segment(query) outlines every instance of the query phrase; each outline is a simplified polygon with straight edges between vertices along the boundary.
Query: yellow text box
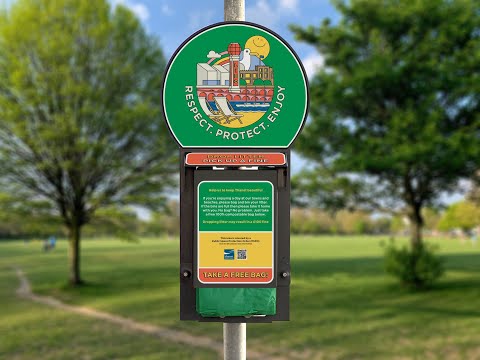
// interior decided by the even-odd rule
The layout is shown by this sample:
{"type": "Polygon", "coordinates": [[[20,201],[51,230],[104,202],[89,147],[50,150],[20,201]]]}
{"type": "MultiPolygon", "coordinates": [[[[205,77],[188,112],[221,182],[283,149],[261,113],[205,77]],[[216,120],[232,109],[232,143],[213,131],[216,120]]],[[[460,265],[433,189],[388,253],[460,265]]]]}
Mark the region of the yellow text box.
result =
{"type": "Polygon", "coordinates": [[[199,232],[198,237],[198,267],[273,267],[273,232],[238,232],[234,233],[228,232],[199,232]],[[225,250],[234,250],[234,255],[233,259],[225,259],[225,250]],[[247,259],[239,259],[239,250],[246,250],[246,252],[240,252],[240,257],[245,254],[247,259]]]}

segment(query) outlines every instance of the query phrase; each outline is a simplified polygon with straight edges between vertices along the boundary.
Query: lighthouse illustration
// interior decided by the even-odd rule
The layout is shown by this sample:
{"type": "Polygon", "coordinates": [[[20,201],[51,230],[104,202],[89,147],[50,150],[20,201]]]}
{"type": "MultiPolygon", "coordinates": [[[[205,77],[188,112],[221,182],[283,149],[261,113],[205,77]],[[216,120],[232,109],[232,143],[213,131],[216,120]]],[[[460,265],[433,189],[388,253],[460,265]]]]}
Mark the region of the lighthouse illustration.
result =
{"type": "Polygon", "coordinates": [[[240,88],[239,84],[240,72],[239,62],[240,58],[241,48],[239,43],[230,43],[228,47],[228,51],[230,62],[229,73],[230,71],[229,78],[229,91],[233,93],[240,93],[240,88]]]}

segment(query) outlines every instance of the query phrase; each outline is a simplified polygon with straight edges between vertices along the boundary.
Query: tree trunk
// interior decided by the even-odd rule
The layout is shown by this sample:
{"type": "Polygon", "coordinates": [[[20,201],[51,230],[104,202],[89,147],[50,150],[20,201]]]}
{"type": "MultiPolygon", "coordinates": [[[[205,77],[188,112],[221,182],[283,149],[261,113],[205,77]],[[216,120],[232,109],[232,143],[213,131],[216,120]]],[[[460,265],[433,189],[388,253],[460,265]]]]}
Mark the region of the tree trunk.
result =
{"type": "Polygon", "coordinates": [[[81,231],[81,227],[77,225],[73,225],[73,226],[69,228],[69,250],[70,272],[69,281],[72,286],[77,286],[83,284],[80,274],[80,249],[81,231]]]}
{"type": "Polygon", "coordinates": [[[416,204],[412,204],[414,205],[410,205],[410,211],[409,216],[411,232],[410,236],[411,240],[411,246],[412,250],[419,249],[422,245],[422,240],[423,218],[421,212],[421,206],[416,204]]]}
{"type": "Polygon", "coordinates": [[[421,212],[421,205],[416,203],[411,205],[410,206],[410,212],[409,214],[411,233],[410,235],[412,256],[410,265],[412,268],[410,269],[412,273],[413,277],[411,280],[411,285],[413,285],[417,288],[423,288],[425,284],[425,280],[419,275],[422,275],[418,273],[417,264],[422,255],[423,249],[422,231],[424,222],[421,212]]]}

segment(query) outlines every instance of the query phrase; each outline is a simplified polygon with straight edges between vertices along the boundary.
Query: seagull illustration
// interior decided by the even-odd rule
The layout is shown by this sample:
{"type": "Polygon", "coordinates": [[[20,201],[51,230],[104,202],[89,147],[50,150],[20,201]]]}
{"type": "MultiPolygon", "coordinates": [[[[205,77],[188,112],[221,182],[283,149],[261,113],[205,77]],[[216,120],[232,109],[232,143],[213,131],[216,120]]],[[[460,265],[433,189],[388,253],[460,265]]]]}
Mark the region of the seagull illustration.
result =
{"type": "Polygon", "coordinates": [[[243,50],[243,57],[241,61],[240,62],[244,67],[245,70],[249,70],[250,69],[251,61],[250,49],[247,48],[243,50]]]}

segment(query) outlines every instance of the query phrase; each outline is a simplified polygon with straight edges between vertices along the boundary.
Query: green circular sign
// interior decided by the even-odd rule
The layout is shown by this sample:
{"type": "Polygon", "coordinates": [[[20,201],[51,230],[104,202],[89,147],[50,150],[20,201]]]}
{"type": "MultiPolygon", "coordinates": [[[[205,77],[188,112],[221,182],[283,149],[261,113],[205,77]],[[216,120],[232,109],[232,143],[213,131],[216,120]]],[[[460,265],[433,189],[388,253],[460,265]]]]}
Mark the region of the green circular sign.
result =
{"type": "Polygon", "coordinates": [[[303,126],[306,117],[308,105],[308,88],[305,72],[296,54],[284,40],[271,31],[256,24],[240,22],[226,22],[207,27],[194,34],[179,47],[168,64],[163,86],[163,110],[169,129],[180,146],[188,148],[286,148],[290,146],[303,126]]]}

